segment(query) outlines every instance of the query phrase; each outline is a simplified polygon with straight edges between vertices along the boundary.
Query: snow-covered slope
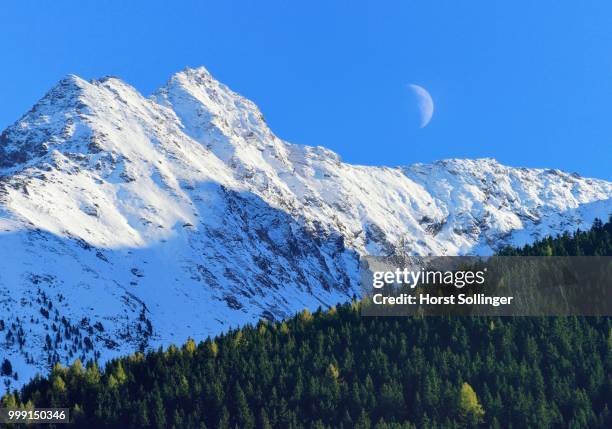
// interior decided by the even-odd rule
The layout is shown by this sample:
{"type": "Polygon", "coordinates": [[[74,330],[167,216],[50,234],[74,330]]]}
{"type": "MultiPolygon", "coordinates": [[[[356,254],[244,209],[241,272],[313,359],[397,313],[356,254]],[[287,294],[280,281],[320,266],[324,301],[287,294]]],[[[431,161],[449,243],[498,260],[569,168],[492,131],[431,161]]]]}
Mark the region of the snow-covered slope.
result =
{"type": "Polygon", "coordinates": [[[8,357],[20,376],[14,387],[55,361],[105,359],[141,348],[182,342],[189,336],[199,339],[260,318],[279,319],[303,308],[330,305],[359,293],[357,284],[359,255],[392,253],[400,240],[415,254],[456,254],[489,253],[506,244],[521,244],[552,233],[588,227],[595,216],[606,217],[612,209],[612,183],[551,170],[508,168],[491,159],[439,161],[433,164],[391,168],[356,166],[342,163],[338,155],[324,148],[292,145],[274,136],[257,107],[212,78],[204,68],[184,69],[148,99],[115,77],[88,82],[72,75],[61,81],[34,108],[0,135],[0,358],[8,357]]]}

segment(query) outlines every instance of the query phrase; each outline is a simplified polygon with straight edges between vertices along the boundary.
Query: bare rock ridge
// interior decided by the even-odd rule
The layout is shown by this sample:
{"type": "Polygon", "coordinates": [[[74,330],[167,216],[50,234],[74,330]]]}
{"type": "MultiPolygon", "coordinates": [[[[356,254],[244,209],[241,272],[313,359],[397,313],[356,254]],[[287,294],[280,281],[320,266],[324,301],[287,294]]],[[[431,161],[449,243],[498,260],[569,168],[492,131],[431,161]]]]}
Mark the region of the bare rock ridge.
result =
{"type": "Polygon", "coordinates": [[[9,359],[18,377],[3,377],[13,388],[57,361],[68,363],[78,358],[103,360],[140,349],[183,342],[189,336],[198,339],[262,318],[280,319],[304,308],[332,305],[358,294],[358,268],[360,255],[392,253],[400,240],[415,254],[488,254],[507,244],[524,244],[549,234],[589,227],[595,217],[606,217],[612,210],[612,183],[553,170],[509,168],[491,159],[449,160],[403,167],[370,167],[345,164],[330,149],[289,144],[273,134],[256,105],[215,80],[204,68],[186,69],[176,74],[149,98],[113,76],[89,82],[72,75],[62,80],[25,115],[0,135],[0,357],[9,359]]]}

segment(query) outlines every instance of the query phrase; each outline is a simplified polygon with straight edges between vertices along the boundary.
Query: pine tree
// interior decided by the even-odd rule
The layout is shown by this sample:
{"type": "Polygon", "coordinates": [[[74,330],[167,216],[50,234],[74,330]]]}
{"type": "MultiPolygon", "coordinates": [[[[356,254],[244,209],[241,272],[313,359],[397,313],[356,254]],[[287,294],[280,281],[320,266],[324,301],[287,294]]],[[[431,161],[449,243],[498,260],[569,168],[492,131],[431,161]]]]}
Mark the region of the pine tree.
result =
{"type": "Polygon", "coordinates": [[[461,386],[459,398],[459,409],[460,415],[468,421],[472,421],[481,422],[485,413],[484,410],[479,402],[476,394],[472,387],[465,381],[461,386]]]}
{"type": "Polygon", "coordinates": [[[236,382],[235,388],[236,416],[238,427],[246,429],[252,429],[255,425],[254,417],[249,408],[249,406],[244,393],[239,384],[236,382]]]}
{"type": "Polygon", "coordinates": [[[4,359],[1,366],[0,367],[0,375],[7,376],[11,376],[13,372],[12,366],[11,362],[7,359],[4,359]]]}

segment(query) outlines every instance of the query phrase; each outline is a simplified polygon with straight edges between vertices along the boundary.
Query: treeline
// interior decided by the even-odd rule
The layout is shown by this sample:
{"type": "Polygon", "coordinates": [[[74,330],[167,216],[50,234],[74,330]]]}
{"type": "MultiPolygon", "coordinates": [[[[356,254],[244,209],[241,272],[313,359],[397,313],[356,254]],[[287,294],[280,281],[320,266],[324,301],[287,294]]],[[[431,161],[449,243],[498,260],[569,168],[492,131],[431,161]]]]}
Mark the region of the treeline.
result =
{"type": "Polygon", "coordinates": [[[506,256],[610,256],[612,253],[612,215],[610,215],[608,222],[604,224],[599,218],[595,220],[591,229],[587,231],[577,231],[573,234],[565,233],[556,237],[548,237],[531,245],[527,245],[520,249],[510,247],[501,251],[500,254],[506,256]]]}
{"type": "MultiPolygon", "coordinates": [[[[78,361],[68,369],[57,365],[48,377],[35,379],[19,391],[4,395],[3,406],[70,407],[76,427],[99,428],[357,428],[449,428],[472,427],[512,428],[612,428],[612,318],[520,318],[436,317],[422,318],[362,317],[357,301],[325,311],[303,312],[285,322],[252,325],[197,344],[190,340],[183,346],[137,354],[109,362],[102,371],[92,363],[84,368],[78,361]]],[[[597,225],[592,231],[568,237],[595,244],[607,234],[609,244],[610,223],[597,225]]],[[[517,252],[529,252],[548,242],[555,249],[555,238],[517,252]]],[[[612,254],[610,245],[603,254],[612,254]]]]}

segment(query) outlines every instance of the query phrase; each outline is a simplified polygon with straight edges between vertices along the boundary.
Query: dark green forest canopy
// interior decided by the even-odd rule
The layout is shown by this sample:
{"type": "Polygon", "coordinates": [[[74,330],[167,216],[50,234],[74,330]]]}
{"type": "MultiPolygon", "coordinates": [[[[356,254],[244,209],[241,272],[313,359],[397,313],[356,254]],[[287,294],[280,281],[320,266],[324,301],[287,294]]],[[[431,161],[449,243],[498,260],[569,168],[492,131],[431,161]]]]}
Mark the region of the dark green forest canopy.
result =
{"type": "MultiPolygon", "coordinates": [[[[78,362],[68,368],[56,365],[48,377],[35,379],[18,392],[4,395],[4,406],[69,407],[77,427],[158,428],[322,428],[502,427],[506,428],[589,427],[611,427],[612,367],[612,320],[608,318],[491,318],[477,317],[377,318],[360,316],[358,301],[315,313],[305,311],[284,322],[248,326],[205,341],[126,357],[109,362],[102,372],[93,362],[84,367],[78,362]]],[[[591,230],[544,240],[522,249],[504,249],[503,255],[612,255],[612,223],[597,222],[591,230]]]]}

